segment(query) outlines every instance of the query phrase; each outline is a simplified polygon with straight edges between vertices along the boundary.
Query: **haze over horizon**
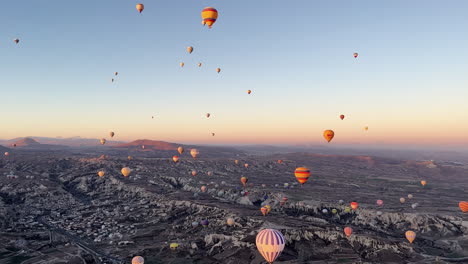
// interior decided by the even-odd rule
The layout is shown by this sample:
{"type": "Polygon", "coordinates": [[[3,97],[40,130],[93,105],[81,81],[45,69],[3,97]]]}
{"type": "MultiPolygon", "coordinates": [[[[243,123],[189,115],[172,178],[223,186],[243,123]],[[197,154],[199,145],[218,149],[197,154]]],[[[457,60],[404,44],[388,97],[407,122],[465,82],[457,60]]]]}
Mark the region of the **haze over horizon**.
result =
{"type": "Polygon", "coordinates": [[[439,1],[396,1],[380,3],[369,1],[331,3],[302,0],[290,5],[277,1],[196,2],[170,1],[146,3],[142,15],[135,12],[136,1],[86,0],[64,4],[59,1],[5,1],[0,12],[0,24],[5,25],[0,32],[1,71],[0,138],[8,139],[26,136],[108,138],[109,131],[116,131],[115,141],[129,141],[145,138],[179,143],[206,144],[314,144],[335,147],[353,145],[468,147],[468,104],[468,67],[467,2],[460,0],[441,5],[439,1]],[[214,4],[221,15],[212,30],[200,25],[200,10],[214,4]],[[322,134],[325,129],[334,129],[335,137],[331,143],[324,141],[322,134]],[[186,52],[187,45],[195,47],[192,55],[186,52]],[[14,38],[20,38],[19,44],[12,43],[14,38]],[[359,52],[359,58],[353,58],[353,52],[359,52]],[[339,119],[340,113],[346,116],[344,120],[339,119]],[[186,63],[184,68],[179,67],[180,62],[186,63]],[[214,70],[218,67],[222,68],[219,74],[214,70]],[[205,113],[212,113],[208,120],[205,113]]]}

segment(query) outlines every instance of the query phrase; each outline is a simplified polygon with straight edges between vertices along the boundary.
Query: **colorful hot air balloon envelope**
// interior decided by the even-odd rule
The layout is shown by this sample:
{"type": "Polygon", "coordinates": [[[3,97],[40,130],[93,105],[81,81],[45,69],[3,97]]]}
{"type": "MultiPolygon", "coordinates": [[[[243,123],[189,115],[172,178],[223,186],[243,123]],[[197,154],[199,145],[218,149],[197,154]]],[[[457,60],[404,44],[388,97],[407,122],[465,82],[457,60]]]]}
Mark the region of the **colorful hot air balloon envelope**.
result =
{"type": "Polygon", "coordinates": [[[207,188],[206,186],[201,186],[201,188],[200,188],[202,192],[206,192],[207,188]]]}
{"type": "Polygon", "coordinates": [[[353,210],[357,210],[359,206],[357,202],[351,202],[350,205],[353,210]]]}
{"type": "Polygon", "coordinates": [[[364,130],[367,131],[369,131],[367,130],[369,129],[367,125],[365,128],[364,126],[364,130]]]}
{"type": "Polygon", "coordinates": [[[272,263],[279,257],[283,250],[285,246],[285,240],[281,232],[277,230],[273,229],[264,229],[259,232],[256,237],[256,242],[257,248],[260,253],[268,263],[272,263]]]}
{"type": "Polygon", "coordinates": [[[179,244],[177,243],[171,243],[170,246],[171,251],[172,250],[176,250],[178,248],[179,244]]]}
{"type": "Polygon", "coordinates": [[[459,206],[460,210],[464,213],[467,213],[468,211],[468,202],[466,201],[461,201],[459,202],[459,206]]]}
{"type": "Polygon", "coordinates": [[[251,94],[252,91],[251,90],[247,90],[247,93],[250,94],[251,94]]]}
{"type": "Polygon", "coordinates": [[[249,166],[249,164],[245,163],[244,166],[246,168],[250,167],[249,166]]]}
{"type": "Polygon", "coordinates": [[[353,231],[351,227],[345,227],[344,230],[345,235],[348,237],[350,237],[352,233],[352,231],[353,231]]]}
{"type": "Polygon", "coordinates": [[[187,51],[190,55],[193,51],[193,47],[191,46],[190,46],[188,48],[187,46],[187,51]]]}
{"type": "Polygon", "coordinates": [[[227,218],[226,223],[228,224],[226,225],[232,226],[236,223],[235,222],[233,218],[227,218]]]}
{"type": "Polygon", "coordinates": [[[5,152],[4,154],[5,156],[9,156],[9,152],[5,152]]]}
{"type": "Polygon", "coordinates": [[[383,206],[384,203],[383,200],[377,200],[376,202],[378,206],[383,206]]]}
{"type": "Polygon", "coordinates": [[[237,166],[239,164],[239,160],[235,160],[234,162],[237,166]]]}
{"type": "Polygon", "coordinates": [[[207,25],[211,29],[213,25],[216,21],[218,17],[218,12],[215,8],[211,7],[207,7],[203,9],[201,13],[202,19],[202,23],[203,25],[207,25]]]}
{"type": "Polygon", "coordinates": [[[172,157],[172,159],[176,164],[179,160],[179,157],[175,155],[172,157]]]}
{"type": "Polygon", "coordinates": [[[144,264],[144,258],[140,256],[135,256],[132,260],[132,264],[144,264]]]}
{"type": "Polygon", "coordinates": [[[184,62],[181,62],[180,65],[180,67],[184,67],[185,63],[184,65],[184,62]]]}
{"type": "Polygon", "coordinates": [[[240,180],[244,187],[245,187],[248,181],[248,178],[244,176],[240,178],[240,180]]]}
{"type": "Polygon", "coordinates": [[[405,201],[405,198],[402,197],[399,199],[400,203],[405,203],[406,199],[405,201]]]}
{"type": "Polygon", "coordinates": [[[114,132],[110,132],[109,134],[111,138],[114,137],[115,133],[114,132]]]}
{"type": "Polygon", "coordinates": [[[270,205],[266,205],[263,207],[267,208],[267,214],[270,213],[271,209],[271,206],[270,205]]]}
{"type": "Polygon", "coordinates": [[[338,213],[337,209],[333,209],[331,210],[332,214],[337,214],[338,213]]]}
{"type": "Polygon", "coordinates": [[[217,68],[216,71],[218,74],[220,73],[221,69],[219,68],[217,68]]]}
{"type": "Polygon", "coordinates": [[[344,210],[345,213],[350,213],[351,212],[351,208],[347,206],[346,206],[344,210]]]}
{"type": "Polygon", "coordinates": [[[334,131],[330,130],[325,130],[323,133],[324,138],[328,141],[326,142],[330,142],[333,138],[335,134],[334,135],[334,131]]]}
{"type": "Polygon", "coordinates": [[[191,149],[190,153],[191,155],[194,159],[198,157],[199,153],[200,152],[196,149],[191,149]]]}
{"type": "Polygon", "coordinates": [[[127,158],[128,160],[132,160],[134,158],[132,156],[128,156],[127,158]]]}
{"type": "Polygon", "coordinates": [[[283,162],[283,160],[278,160],[277,162],[278,164],[282,164],[283,162]]]}
{"type": "Polygon", "coordinates": [[[99,171],[98,174],[99,177],[103,177],[105,174],[105,172],[103,171],[99,171]]]}
{"type": "Polygon", "coordinates": [[[358,53],[354,53],[353,55],[355,59],[356,58],[358,57],[358,53]]]}
{"type": "Polygon", "coordinates": [[[136,5],[136,8],[139,13],[141,13],[144,9],[144,5],[140,3],[136,5]]]}
{"type": "Polygon", "coordinates": [[[416,233],[412,231],[406,231],[405,234],[406,237],[409,242],[411,243],[415,240],[416,236],[416,233]]]}
{"type": "Polygon", "coordinates": [[[180,146],[179,145],[178,149],[177,149],[179,154],[183,154],[184,150],[184,148],[180,146]]]}
{"type": "Polygon", "coordinates": [[[127,167],[125,167],[121,169],[121,172],[124,177],[128,177],[130,175],[131,171],[131,169],[127,167]]]}
{"type": "Polygon", "coordinates": [[[268,209],[265,207],[261,207],[261,209],[260,209],[262,214],[264,215],[262,216],[266,216],[268,212],[268,209]]]}
{"type": "Polygon", "coordinates": [[[196,176],[197,175],[197,171],[196,170],[192,170],[191,173],[192,176],[196,176]]]}
{"type": "Polygon", "coordinates": [[[202,226],[208,226],[209,225],[209,221],[207,220],[202,220],[201,223],[202,226]]]}
{"type": "Polygon", "coordinates": [[[420,180],[422,181],[420,182],[422,186],[424,186],[428,183],[424,180],[420,180]]]}
{"type": "Polygon", "coordinates": [[[311,174],[309,169],[305,167],[298,167],[300,168],[296,168],[295,172],[295,176],[298,181],[302,185],[307,182],[307,181],[311,174]]]}
{"type": "Polygon", "coordinates": [[[346,117],[344,115],[340,115],[340,119],[342,120],[346,117]]]}
{"type": "Polygon", "coordinates": [[[100,142],[103,146],[106,142],[106,139],[102,138],[100,141],[100,142]]]}

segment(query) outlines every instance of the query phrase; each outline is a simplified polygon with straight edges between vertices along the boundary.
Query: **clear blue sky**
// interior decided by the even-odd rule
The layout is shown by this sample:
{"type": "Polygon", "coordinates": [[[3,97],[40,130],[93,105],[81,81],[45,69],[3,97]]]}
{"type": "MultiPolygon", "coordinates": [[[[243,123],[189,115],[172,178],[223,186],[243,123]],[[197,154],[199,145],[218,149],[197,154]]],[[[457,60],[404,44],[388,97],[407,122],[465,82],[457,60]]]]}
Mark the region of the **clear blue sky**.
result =
{"type": "Polygon", "coordinates": [[[322,142],[323,129],[336,129],[338,142],[359,142],[365,139],[378,142],[405,142],[408,137],[425,136],[422,142],[445,141],[448,132],[468,144],[468,1],[397,0],[387,1],[317,1],[313,0],[283,1],[274,0],[196,1],[142,1],[146,8],[141,15],[134,9],[138,1],[109,0],[47,1],[3,0],[0,14],[0,138],[23,136],[74,136],[101,137],[112,129],[123,139],[149,138],[176,141],[203,142],[322,142]],[[212,29],[201,26],[200,11],[209,5],[218,9],[219,17],[212,29]],[[370,126],[369,134],[363,137],[362,127],[370,126]],[[195,51],[189,55],[184,49],[192,45],[195,51]],[[115,71],[119,72],[114,83],[109,82],[115,71]],[[342,113],[347,116],[345,124],[337,116],[342,113]],[[203,117],[206,112],[213,113],[210,121],[203,117]],[[410,132],[400,133],[401,128],[410,128],[410,132]],[[13,43],[14,37],[20,39],[18,46],[13,43]],[[358,60],[353,58],[353,52],[359,52],[358,60]],[[223,70],[219,75],[215,71],[217,66],[223,70]],[[186,66],[181,69],[178,64],[183,61],[186,66]],[[215,139],[210,136],[211,132],[217,132],[215,139]],[[195,65],[199,62],[204,64],[200,69],[195,65]],[[254,92],[250,95],[245,94],[248,89],[254,92]]]}

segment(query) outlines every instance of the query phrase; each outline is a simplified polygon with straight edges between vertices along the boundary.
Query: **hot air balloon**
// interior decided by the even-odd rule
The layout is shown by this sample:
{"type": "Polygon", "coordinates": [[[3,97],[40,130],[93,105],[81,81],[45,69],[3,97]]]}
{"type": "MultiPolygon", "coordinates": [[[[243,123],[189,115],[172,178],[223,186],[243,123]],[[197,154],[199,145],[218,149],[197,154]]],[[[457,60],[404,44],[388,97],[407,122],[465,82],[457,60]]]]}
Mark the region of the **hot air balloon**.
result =
{"type": "Polygon", "coordinates": [[[344,114],[340,115],[340,119],[342,120],[346,117],[343,115],[344,114]]]}
{"type": "Polygon", "coordinates": [[[311,174],[309,169],[305,167],[298,167],[300,168],[296,168],[295,172],[295,176],[299,183],[303,184],[306,183],[311,174]]]}
{"type": "Polygon", "coordinates": [[[249,166],[249,164],[245,163],[244,166],[246,168],[250,167],[249,166]]]}
{"type": "Polygon", "coordinates": [[[199,156],[199,151],[196,149],[191,149],[190,153],[191,155],[194,159],[197,158],[198,154],[199,156]]]}
{"type": "Polygon", "coordinates": [[[218,12],[215,8],[211,7],[207,7],[203,9],[201,13],[202,19],[202,23],[203,25],[207,25],[210,28],[212,28],[212,26],[216,21],[218,17],[218,12]]]}
{"type": "Polygon", "coordinates": [[[220,73],[221,69],[219,68],[217,68],[216,71],[218,74],[220,73]]]}
{"type": "Polygon", "coordinates": [[[196,170],[192,170],[191,173],[192,176],[196,176],[197,175],[197,171],[196,170]]]}
{"type": "Polygon", "coordinates": [[[459,203],[459,207],[462,212],[464,213],[468,212],[468,202],[466,201],[460,201],[459,203]]]}
{"type": "Polygon", "coordinates": [[[215,137],[215,133],[211,133],[213,137],[214,135],[215,137]]]}
{"type": "Polygon", "coordinates": [[[378,206],[383,206],[383,204],[384,204],[382,200],[377,200],[377,202],[376,202],[378,206]]]}
{"type": "Polygon", "coordinates": [[[244,176],[240,178],[240,180],[244,187],[245,187],[248,181],[248,178],[244,176]]]}
{"type": "Polygon", "coordinates": [[[323,133],[324,138],[328,141],[326,142],[330,142],[333,139],[334,135],[334,131],[330,130],[325,130],[323,133]]]}
{"type": "Polygon", "coordinates": [[[278,164],[282,164],[283,162],[283,160],[278,160],[277,162],[278,164]]]}
{"type": "Polygon", "coordinates": [[[277,230],[273,229],[263,229],[257,234],[256,238],[256,242],[257,248],[260,253],[269,264],[273,263],[279,256],[282,252],[285,246],[285,241],[283,236],[281,232],[277,230]]]}
{"type": "Polygon", "coordinates": [[[172,157],[172,158],[175,163],[177,163],[179,161],[179,157],[175,155],[172,157]]]}
{"type": "Polygon", "coordinates": [[[118,72],[114,72],[114,75],[117,76],[118,74],[118,72]]]}
{"type": "Polygon", "coordinates": [[[135,256],[132,260],[132,264],[144,264],[144,258],[140,256],[135,256]]]}
{"type": "Polygon", "coordinates": [[[145,149],[145,145],[142,145],[141,148],[144,149],[145,149]]]}
{"type": "Polygon", "coordinates": [[[206,116],[208,118],[212,115],[209,113],[207,113],[206,116]]]}
{"type": "Polygon", "coordinates": [[[353,55],[355,59],[356,58],[358,57],[358,53],[354,53],[353,55]]]}
{"type": "Polygon", "coordinates": [[[253,91],[249,90],[247,92],[248,94],[252,94],[250,93],[253,91]]]}
{"type": "Polygon", "coordinates": [[[264,206],[267,210],[267,214],[269,214],[271,210],[271,206],[270,205],[266,205],[264,206]]]}
{"type": "Polygon", "coordinates": [[[5,156],[9,156],[9,152],[5,152],[4,154],[5,156]]]}
{"type": "Polygon", "coordinates": [[[212,176],[213,174],[213,172],[209,171],[207,173],[208,176],[212,176]]]}
{"type": "Polygon", "coordinates": [[[209,221],[207,220],[203,220],[199,223],[201,223],[201,225],[205,227],[209,225],[209,221]]]}
{"type": "Polygon", "coordinates": [[[99,171],[98,174],[99,177],[103,177],[105,174],[105,172],[103,171],[99,171]]]}
{"type": "Polygon", "coordinates": [[[188,48],[187,46],[187,51],[190,55],[193,51],[193,47],[191,46],[190,46],[188,48]]]}
{"type": "Polygon", "coordinates": [[[332,214],[337,214],[338,212],[338,210],[334,208],[334,209],[331,210],[332,214]]]}
{"type": "Polygon", "coordinates": [[[183,154],[184,150],[185,149],[181,146],[179,146],[177,150],[179,154],[183,154]]]}
{"type": "Polygon", "coordinates": [[[357,202],[351,202],[350,205],[353,210],[357,210],[359,206],[357,202]]]}
{"type": "Polygon", "coordinates": [[[170,246],[171,251],[172,250],[176,250],[178,248],[179,244],[177,243],[171,243],[170,246]]]}
{"type": "Polygon", "coordinates": [[[232,226],[236,223],[235,222],[233,218],[227,218],[226,223],[228,224],[226,225],[232,226]]]}
{"type": "Polygon", "coordinates": [[[283,197],[280,203],[281,207],[282,206],[288,201],[288,198],[287,197],[283,197]]]}
{"type": "Polygon", "coordinates": [[[234,161],[237,166],[239,164],[239,160],[236,160],[234,161]]]}
{"type": "Polygon", "coordinates": [[[17,44],[18,44],[20,40],[18,39],[14,39],[13,41],[17,44]]]}
{"type": "Polygon", "coordinates": [[[100,141],[100,142],[103,146],[106,142],[106,139],[102,138],[100,141]]]}
{"type": "Polygon", "coordinates": [[[413,196],[412,194],[408,194],[407,196],[410,200],[411,198],[412,200],[413,196]]]}
{"type": "Polygon", "coordinates": [[[113,77],[111,80],[112,84],[114,81],[113,77]]]}
{"type": "Polygon", "coordinates": [[[367,130],[369,129],[367,125],[365,128],[364,126],[364,130],[367,131],[369,131],[367,130]]]}
{"type": "Polygon", "coordinates": [[[416,207],[420,204],[416,203],[414,203],[411,205],[412,209],[416,209],[416,207]]]}
{"type": "Polygon", "coordinates": [[[131,171],[131,169],[127,167],[123,167],[125,168],[122,168],[121,173],[122,173],[124,177],[128,177],[130,175],[131,171]]]}
{"type": "Polygon", "coordinates": [[[420,180],[422,181],[420,182],[422,186],[424,186],[428,183],[424,180],[420,180]]]}
{"type": "Polygon", "coordinates": [[[198,67],[201,67],[202,65],[202,63],[198,63],[198,67]]]}
{"type": "Polygon", "coordinates": [[[180,67],[184,67],[185,63],[184,65],[184,62],[181,62],[180,65],[180,67]]]}
{"type": "Polygon", "coordinates": [[[400,203],[405,203],[405,198],[401,197],[399,200],[400,200],[400,203]]]}
{"type": "Polygon", "coordinates": [[[114,132],[110,132],[109,134],[111,138],[114,137],[115,133],[114,132]]]}
{"type": "Polygon", "coordinates": [[[260,209],[262,214],[264,215],[262,216],[266,216],[268,212],[268,209],[265,207],[261,207],[261,209],[260,209]]]}
{"type": "Polygon", "coordinates": [[[350,237],[352,233],[352,231],[353,231],[351,227],[345,227],[344,230],[345,235],[348,237],[350,237]]]}
{"type": "Polygon", "coordinates": [[[144,9],[144,5],[140,3],[136,5],[136,8],[139,13],[141,13],[144,9]]]}
{"type": "Polygon", "coordinates": [[[17,145],[18,144],[15,144],[11,145],[15,148],[17,145]]]}
{"type": "Polygon", "coordinates": [[[346,206],[344,210],[345,213],[350,213],[351,212],[351,208],[347,206],[346,206]]]}
{"type": "Polygon", "coordinates": [[[191,223],[192,227],[196,228],[197,226],[198,228],[199,222],[195,221],[193,223],[192,221],[192,225],[191,223]]]}
{"type": "Polygon", "coordinates": [[[412,231],[406,231],[405,234],[406,237],[409,242],[411,243],[415,240],[416,236],[416,233],[412,231]]]}
{"type": "Polygon", "coordinates": [[[128,156],[127,158],[128,160],[132,160],[134,158],[132,156],[128,156]]]}
{"type": "Polygon", "coordinates": [[[200,188],[202,192],[206,192],[207,188],[206,186],[201,186],[201,188],[200,188]]]}

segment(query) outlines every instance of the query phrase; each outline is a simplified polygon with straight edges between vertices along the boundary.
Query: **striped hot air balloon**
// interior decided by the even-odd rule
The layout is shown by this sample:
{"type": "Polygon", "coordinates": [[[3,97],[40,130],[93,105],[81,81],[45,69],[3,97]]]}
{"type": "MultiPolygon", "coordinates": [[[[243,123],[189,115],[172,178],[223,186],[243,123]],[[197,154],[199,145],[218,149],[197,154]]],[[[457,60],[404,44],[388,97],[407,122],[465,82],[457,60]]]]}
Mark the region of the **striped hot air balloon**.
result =
{"type": "Polygon", "coordinates": [[[405,234],[406,237],[409,242],[411,243],[415,240],[416,236],[416,233],[412,231],[406,231],[405,234]]]}
{"type": "Polygon", "coordinates": [[[460,201],[459,203],[459,207],[463,213],[467,213],[468,211],[468,202],[466,201],[460,201]]]}
{"type": "Polygon", "coordinates": [[[295,172],[295,176],[298,181],[303,185],[305,183],[306,183],[311,174],[309,169],[305,167],[298,167],[300,168],[296,168],[295,172]]]}
{"type": "Polygon", "coordinates": [[[207,7],[202,10],[201,14],[203,21],[202,19],[202,24],[205,25],[206,25],[210,28],[212,28],[212,26],[216,21],[218,17],[218,12],[215,8],[211,7],[207,7]]]}
{"type": "Polygon", "coordinates": [[[285,246],[285,241],[283,236],[281,232],[277,230],[273,229],[264,229],[259,232],[256,237],[256,242],[257,248],[260,253],[265,259],[270,264],[274,262],[279,256],[282,252],[285,246]]]}

